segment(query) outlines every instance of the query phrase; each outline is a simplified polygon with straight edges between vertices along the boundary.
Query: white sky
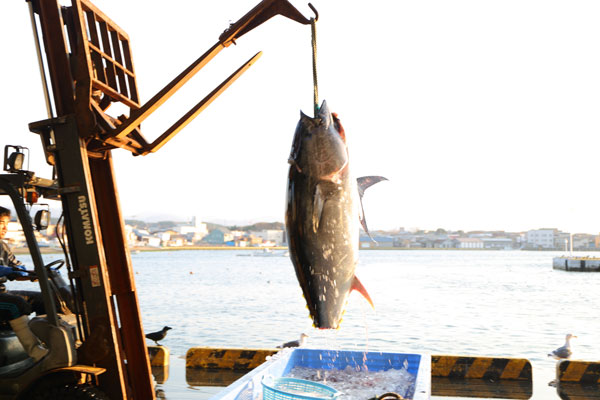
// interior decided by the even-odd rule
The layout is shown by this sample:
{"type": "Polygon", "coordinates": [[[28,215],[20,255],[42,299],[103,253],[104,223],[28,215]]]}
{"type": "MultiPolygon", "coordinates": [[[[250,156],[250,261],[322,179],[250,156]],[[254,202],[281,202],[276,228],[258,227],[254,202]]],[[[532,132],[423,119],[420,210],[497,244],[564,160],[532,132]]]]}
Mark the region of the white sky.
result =
{"type": "MultiPolygon", "coordinates": [[[[391,180],[372,187],[365,196],[365,211],[370,228],[497,229],[516,231],[552,226],[569,232],[600,232],[598,169],[600,110],[600,1],[487,1],[483,0],[393,1],[312,0],[320,15],[318,29],[320,98],[339,114],[348,137],[354,175],[383,175],[391,180]]],[[[300,110],[312,115],[312,79],[310,28],[278,16],[241,38],[237,45],[226,49],[141,127],[148,140],[160,134],[228,75],[260,49],[264,56],[214,103],[156,154],[134,158],[123,150],[113,151],[122,206],[126,217],[172,216],[190,219],[194,214],[207,221],[283,221],[289,150],[300,110]]],[[[130,35],[141,100],[146,101],[214,43],[222,31],[257,4],[258,0],[199,1],[195,0],[145,1],[95,0],[95,4],[130,35]]],[[[46,118],[26,1],[2,1],[0,16],[3,144],[23,144],[32,150],[31,168],[48,177],[38,137],[27,130],[27,123],[46,118]]],[[[291,1],[307,17],[313,15],[305,2],[291,1]]]]}

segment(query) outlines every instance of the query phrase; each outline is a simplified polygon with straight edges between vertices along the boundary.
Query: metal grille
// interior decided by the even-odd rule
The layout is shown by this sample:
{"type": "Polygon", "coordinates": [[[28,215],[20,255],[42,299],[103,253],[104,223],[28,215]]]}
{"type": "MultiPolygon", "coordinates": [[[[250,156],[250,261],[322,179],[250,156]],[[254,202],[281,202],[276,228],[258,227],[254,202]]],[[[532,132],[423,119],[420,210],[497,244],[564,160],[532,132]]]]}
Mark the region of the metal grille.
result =
{"type": "Polygon", "coordinates": [[[136,79],[132,59],[130,44],[128,35],[103,13],[87,0],[76,0],[74,4],[80,21],[84,38],[84,49],[90,71],[93,88],[101,91],[113,101],[120,102],[134,109],[140,108],[136,79]]]}

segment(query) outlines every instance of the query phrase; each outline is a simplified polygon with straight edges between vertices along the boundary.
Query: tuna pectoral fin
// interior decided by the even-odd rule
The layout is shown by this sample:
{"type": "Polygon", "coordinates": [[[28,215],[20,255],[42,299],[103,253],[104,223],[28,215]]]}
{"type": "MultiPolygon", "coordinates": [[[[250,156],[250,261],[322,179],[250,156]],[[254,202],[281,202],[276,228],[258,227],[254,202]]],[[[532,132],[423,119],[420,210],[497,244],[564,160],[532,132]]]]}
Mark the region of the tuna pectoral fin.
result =
{"type": "Polygon", "coordinates": [[[322,214],[323,208],[325,202],[325,198],[320,184],[316,184],[315,191],[313,197],[313,204],[312,223],[313,231],[316,233],[318,230],[322,214]]]}
{"type": "Polygon", "coordinates": [[[357,178],[357,181],[360,198],[362,198],[366,189],[375,184],[379,182],[384,180],[388,180],[387,178],[380,176],[363,176],[365,177],[361,177],[357,178]]]}
{"type": "Polygon", "coordinates": [[[366,221],[362,200],[365,190],[371,186],[379,182],[388,179],[381,176],[365,176],[363,177],[357,178],[357,183],[360,200],[360,206],[361,206],[359,218],[361,224],[363,229],[368,236],[374,241],[369,232],[366,221]]]}
{"type": "Polygon", "coordinates": [[[373,308],[374,308],[374,306],[373,302],[364,286],[362,284],[356,276],[354,276],[351,288],[351,290],[355,290],[362,294],[364,298],[368,301],[373,308]]]}

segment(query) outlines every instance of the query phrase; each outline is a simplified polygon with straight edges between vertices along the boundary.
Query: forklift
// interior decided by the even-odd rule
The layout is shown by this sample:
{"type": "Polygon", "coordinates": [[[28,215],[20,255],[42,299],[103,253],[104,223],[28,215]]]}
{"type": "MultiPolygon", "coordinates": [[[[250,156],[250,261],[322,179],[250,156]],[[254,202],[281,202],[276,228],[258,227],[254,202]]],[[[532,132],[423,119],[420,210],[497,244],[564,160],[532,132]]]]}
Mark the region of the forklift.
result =
{"type": "Polygon", "coordinates": [[[147,141],[142,134],[140,124],[153,113],[223,49],[233,44],[243,35],[276,15],[282,15],[303,25],[314,25],[316,18],[308,19],[286,0],[263,0],[239,20],[229,25],[215,44],[144,104],[140,102],[129,37],[126,32],[88,0],[72,0],[64,7],[59,0],[26,0],[29,8],[48,115],[48,119],[29,124],[29,130],[40,137],[45,159],[53,170],[51,179],[37,178],[33,172],[23,169],[24,149],[18,146],[6,146],[5,169],[9,173],[0,176],[0,195],[9,195],[22,226],[34,265],[29,277],[39,283],[47,315],[33,317],[28,325],[49,349],[48,355],[37,363],[27,357],[10,331],[0,332],[0,399],[77,399],[146,400],[156,398],[142,325],[140,309],[119,201],[111,150],[124,149],[136,156],[151,154],[160,149],[222,93],[261,56],[259,51],[153,141],[147,141]],[[41,209],[33,224],[29,211],[39,198],[61,200],[64,259],[45,265],[35,238],[35,228],[43,230],[48,217],[41,209]],[[128,109],[128,115],[114,115],[114,109],[128,109]],[[67,266],[66,279],[59,272],[62,263],[67,266]]]}
{"type": "MultiPolygon", "coordinates": [[[[36,363],[23,348],[15,334],[5,322],[0,322],[0,399],[13,399],[17,394],[19,399],[58,399],[65,398],[96,399],[109,399],[97,386],[94,381],[96,376],[104,372],[103,368],[77,364],[77,348],[81,343],[79,339],[75,299],[72,287],[64,278],[59,271],[65,264],[67,257],[45,264],[34,232],[45,230],[50,223],[50,211],[45,209],[38,210],[32,220],[30,210],[39,198],[57,199],[57,188],[54,181],[36,177],[34,173],[23,169],[25,154],[22,147],[7,145],[5,149],[4,170],[10,173],[0,175],[0,195],[9,197],[19,219],[34,267],[25,278],[9,278],[19,280],[38,280],[45,307],[46,315],[34,317],[29,323],[30,330],[47,345],[49,352],[42,360],[36,363]]],[[[7,277],[0,277],[0,285],[7,281],[7,277]]],[[[64,251],[64,237],[61,241],[64,251]]]]}

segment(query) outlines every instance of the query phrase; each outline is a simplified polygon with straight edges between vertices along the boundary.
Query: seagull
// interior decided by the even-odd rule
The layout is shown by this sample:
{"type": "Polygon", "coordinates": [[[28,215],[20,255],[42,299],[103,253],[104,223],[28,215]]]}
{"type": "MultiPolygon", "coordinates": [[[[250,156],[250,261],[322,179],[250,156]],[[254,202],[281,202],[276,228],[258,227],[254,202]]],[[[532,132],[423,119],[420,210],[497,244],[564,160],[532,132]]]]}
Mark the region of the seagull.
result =
{"type": "Polygon", "coordinates": [[[284,343],[283,345],[277,346],[275,347],[278,348],[282,348],[299,347],[304,345],[306,341],[306,339],[310,336],[306,335],[308,334],[302,333],[299,340],[292,341],[284,343]]]}
{"type": "Polygon", "coordinates": [[[548,354],[549,357],[552,357],[558,360],[561,359],[569,359],[572,353],[570,345],[570,339],[572,338],[576,338],[578,337],[570,333],[566,335],[566,340],[565,344],[561,347],[558,348],[551,353],[548,354]]]}
{"type": "Polygon", "coordinates": [[[171,328],[172,327],[164,326],[162,330],[159,331],[146,334],[145,337],[155,342],[158,347],[158,341],[159,341],[165,338],[166,335],[168,330],[173,329],[171,328]]]}

